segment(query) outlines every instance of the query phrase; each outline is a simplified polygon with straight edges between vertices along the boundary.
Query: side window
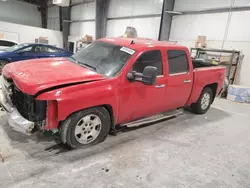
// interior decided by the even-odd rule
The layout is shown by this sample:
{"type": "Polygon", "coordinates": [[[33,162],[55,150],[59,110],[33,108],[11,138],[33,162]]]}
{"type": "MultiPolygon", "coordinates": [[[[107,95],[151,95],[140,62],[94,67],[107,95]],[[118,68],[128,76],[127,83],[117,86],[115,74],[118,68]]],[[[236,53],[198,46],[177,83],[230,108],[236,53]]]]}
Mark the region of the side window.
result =
{"type": "Polygon", "coordinates": [[[188,60],[186,54],[186,52],[182,50],[169,50],[167,51],[168,59],[169,74],[184,73],[188,72],[189,69],[188,64],[188,60]]]}
{"type": "Polygon", "coordinates": [[[43,53],[44,53],[45,49],[45,47],[43,46],[36,46],[34,49],[35,54],[36,53],[40,53],[38,54],[43,53]]]}
{"type": "Polygon", "coordinates": [[[149,51],[145,52],[138,58],[133,66],[132,70],[141,73],[143,73],[144,68],[147,66],[152,66],[157,68],[157,75],[163,75],[163,70],[162,59],[161,52],[158,50],[151,50],[153,51],[149,51]]]}
{"type": "Polygon", "coordinates": [[[58,53],[61,51],[57,49],[56,48],[46,47],[45,47],[45,52],[48,53],[58,53]]]}
{"type": "Polygon", "coordinates": [[[28,47],[27,47],[20,50],[17,52],[32,52],[33,50],[32,51],[32,46],[28,47]]]}

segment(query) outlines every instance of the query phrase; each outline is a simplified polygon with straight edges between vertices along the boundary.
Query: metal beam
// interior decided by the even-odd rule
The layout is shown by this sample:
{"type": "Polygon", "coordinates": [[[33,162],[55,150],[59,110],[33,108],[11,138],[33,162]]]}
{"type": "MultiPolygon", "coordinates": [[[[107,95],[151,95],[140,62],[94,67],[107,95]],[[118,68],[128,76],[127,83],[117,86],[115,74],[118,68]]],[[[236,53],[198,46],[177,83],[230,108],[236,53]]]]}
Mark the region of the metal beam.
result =
{"type": "MultiPolygon", "coordinates": [[[[231,12],[248,11],[250,10],[250,6],[238,6],[236,7],[229,7],[215,8],[207,9],[199,10],[183,11],[179,11],[183,14],[180,15],[186,15],[201,14],[205,14],[218,13],[231,12]]],[[[178,10],[177,12],[179,12],[178,10]]]]}
{"type": "Polygon", "coordinates": [[[47,13],[48,9],[47,5],[47,1],[40,1],[40,7],[38,7],[38,9],[41,13],[41,18],[42,28],[47,28],[47,13]]]}
{"type": "Polygon", "coordinates": [[[107,18],[107,20],[119,20],[125,19],[129,19],[133,18],[131,19],[142,18],[157,17],[161,17],[161,14],[150,14],[146,15],[139,15],[129,16],[115,17],[111,18],[107,18]]]}
{"type": "MultiPolygon", "coordinates": [[[[68,38],[69,34],[70,22],[65,22],[63,21],[62,24],[63,40],[63,47],[67,49],[68,49],[68,38]]],[[[61,12],[62,20],[71,20],[70,19],[70,12],[71,8],[69,7],[61,7],[61,12]]]]}
{"type": "Polygon", "coordinates": [[[83,0],[80,2],[75,2],[77,3],[73,2],[71,3],[70,6],[74,6],[88,3],[95,2],[95,0],[83,0]]]}
{"type": "Polygon", "coordinates": [[[169,11],[173,11],[174,7],[175,0],[164,0],[163,5],[161,17],[161,21],[160,26],[158,40],[169,40],[170,32],[172,21],[172,17],[173,15],[166,12],[166,10],[169,11]]]}
{"type": "Polygon", "coordinates": [[[109,3],[109,0],[96,0],[96,11],[95,20],[95,24],[96,32],[95,30],[96,39],[101,38],[106,36],[106,31],[107,19],[107,15],[109,3]]]}
{"type": "Polygon", "coordinates": [[[92,22],[96,20],[94,19],[85,19],[83,20],[62,20],[65,22],[71,22],[69,23],[78,22],[92,22]]]}

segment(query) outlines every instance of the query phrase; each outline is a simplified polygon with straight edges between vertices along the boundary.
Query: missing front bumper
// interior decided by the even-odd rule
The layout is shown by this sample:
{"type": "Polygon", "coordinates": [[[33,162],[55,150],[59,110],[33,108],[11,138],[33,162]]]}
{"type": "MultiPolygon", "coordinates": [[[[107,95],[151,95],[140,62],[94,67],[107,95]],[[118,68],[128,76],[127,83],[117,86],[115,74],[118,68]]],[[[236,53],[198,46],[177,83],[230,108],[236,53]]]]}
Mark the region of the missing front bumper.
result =
{"type": "Polygon", "coordinates": [[[14,108],[13,112],[10,113],[10,116],[8,121],[10,126],[15,130],[19,132],[23,133],[27,135],[31,135],[32,131],[33,130],[35,125],[34,126],[34,122],[29,121],[21,116],[19,112],[15,109],[14,108]]]}
{"type": "Polygon", "coordinates": [[[17,109],[13,107],[11,103],[7,100],[7,98],[4,94],[3,90],[1,88],[0,91],[0,104],[7,113],[8,113],[9,117],[8,122],[11,127],[15,130],[19,132],[23,133],[27,135],[31,135],[31,133],[34,128],[34,122],[29,121],[20,115],[20,114],[17,110],[17,109]]]}

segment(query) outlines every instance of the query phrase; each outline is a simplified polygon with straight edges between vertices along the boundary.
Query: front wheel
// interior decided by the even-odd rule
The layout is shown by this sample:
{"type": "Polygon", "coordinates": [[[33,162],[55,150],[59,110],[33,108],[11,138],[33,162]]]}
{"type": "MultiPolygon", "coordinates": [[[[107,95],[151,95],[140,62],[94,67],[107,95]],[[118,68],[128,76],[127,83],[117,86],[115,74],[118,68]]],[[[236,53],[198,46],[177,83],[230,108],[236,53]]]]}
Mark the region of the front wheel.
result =
{"type": "Polygon", "coordinates": [[[210,107],[212,103],[213,97],[213,92],[211,88],[209,87],[207,87],[203,89],[199,98],[197,102],[191,105],[191,107],[194,113],[199,114],[203,114],[207,112],[210,107]]]}
{"type": "Polygon", "coordinates": [[[81,146],[88,146],[96,144],[101,142],[104,141],[107,136],[109,132],[111,123],[110,119],[110,115],[108,111],[103,107],[96,107],[94,108],[86,109],[73,114],[65,120],[62,124],[60,128],[60,134],[62,142],[67,145],[71,148],[77,148],[81,146]]]}

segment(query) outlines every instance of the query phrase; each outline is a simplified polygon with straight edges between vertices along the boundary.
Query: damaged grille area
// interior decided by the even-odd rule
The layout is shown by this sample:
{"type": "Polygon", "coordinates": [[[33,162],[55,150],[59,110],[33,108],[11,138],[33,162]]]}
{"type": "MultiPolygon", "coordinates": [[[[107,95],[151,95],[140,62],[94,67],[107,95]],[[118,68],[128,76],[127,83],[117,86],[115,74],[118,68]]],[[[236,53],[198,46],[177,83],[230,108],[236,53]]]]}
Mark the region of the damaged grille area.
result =
{"type": "Polygon", "coordinates": [[[12,95],[11,97],[13,105],[17,108],[18,112],[26,119],[30,121],[39,123],[40,122],[44,121],[46,118],[47,105],[47,101],[36,100],[33,96],[28,95],[19,90],[13,83],[12,88],[12,95]]]}

